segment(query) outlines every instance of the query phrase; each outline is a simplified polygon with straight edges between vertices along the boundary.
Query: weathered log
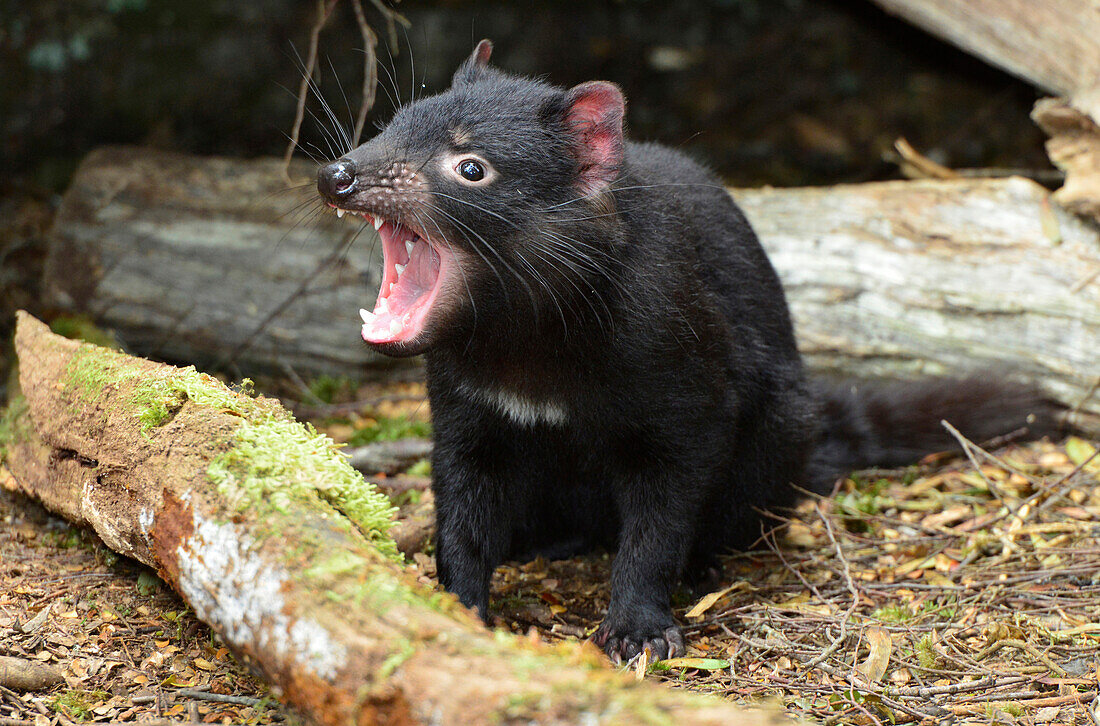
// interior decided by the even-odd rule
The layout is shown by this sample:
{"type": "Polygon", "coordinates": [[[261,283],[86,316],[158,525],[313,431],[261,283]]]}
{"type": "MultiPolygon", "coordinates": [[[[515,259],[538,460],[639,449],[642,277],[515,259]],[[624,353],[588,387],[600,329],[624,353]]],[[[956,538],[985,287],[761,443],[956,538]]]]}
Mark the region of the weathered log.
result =
{"type": "MultiPolygon", "coordinates": [[[[882,183],[814,189],[735,190],[786,283],[800,337],[811,366],[831,373],[893,377],[978,370],[994,365],[1040,382],[1055,399],[1094,417],[1100,414],[1100,395],[1085,400],[1096,375],[1100,282],[1091,277],[1100,266],[1100,234],[1058,208],[1044,189],[1020,179],[882,183]]],[[[279,184],[278,162],[197,159],[136,150],[105,150],[92,155],[77,174],[56,222],[46,282],[57,298],[117,329],[135,352],[203,363],[227,357],[339,242],[339,235],[359,228],[325,213],[313,232],[278,243],[287,232],[271,221],[292,204],[270,194],[279,184]],[[72,260],[89,260],[90,275],[71,275],[72,260]]],[[[268,357],[306,372],[329,371],[355,377],[369,357],[360,342],[355,309],[374,294],[379,263],[366,257],[374,232],[368,230],[322,287],[301,298],[274,321],[237,360],[245,374],[268,357]]]]}
{"type": "Polygon", "coordinates": [[[1047,153],[1053,163],[1066,173],[1065,184],[1053,194],[1056,201],[1072,211],[1100,222],[1100,125],[1097,117],[1091,117],[1073,106],[1063,99],[1047,98],[1037,102],[1032,112],[1032,118],[1050,138],[1046,144],[1047,153]]]}
{"type": "Polygon", "coordinates": [[[416,462],[431,456],[432,442],[426,439],[406,438],[393,441],[382,441],[343,450],[352,467],[366,474],[384,473],[388,475],[395,474],[408,468],[416,462]]]}
{"type": "Polygon", "coordinates": [[[973,373],[1008,374],[1038,383],[1052,398],[1075,410],[1075,423],[1091,431],[1100,431],[1100,395],[1094,389],[1100,375],[1100,279],[1100,236],[1097,229],[1050,203],[1048,191],[1033,182],[1015,178],[1002,180],[973,180],[894,182],[813,189],[742,191],[736,194],[783,278],[795,319],[800,346],[811,368],[820,373],[871,378],[973,373]]]}
{"type": "Polygon", "coordinates": [[[488,629],[448,595],[424,590],[395,559],[383,516],[389,509],[326,440],[296,423],[274,401],[235,394],[208,377],[60,338],[23,313],[16,334],[26,412],[8,424],[8,463],[18,487],[76,523],[91,526],[111,548],[153,566],[236,652],[251,658],[283,697],[322,724],[640,723],[729,724],[779,723],[779,715],[744,711],[714,698],[679,692],[611,670],[590,643],[553,647],[488,629]]]}

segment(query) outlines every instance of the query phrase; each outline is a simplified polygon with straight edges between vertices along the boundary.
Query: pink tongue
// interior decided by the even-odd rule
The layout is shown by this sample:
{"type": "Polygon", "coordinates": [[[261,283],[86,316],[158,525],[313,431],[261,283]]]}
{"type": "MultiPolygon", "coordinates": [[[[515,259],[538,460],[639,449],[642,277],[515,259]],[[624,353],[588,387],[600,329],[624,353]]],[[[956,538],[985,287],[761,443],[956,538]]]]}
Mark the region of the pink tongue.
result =
{"type": "Polygon", "coordinates": [[[362,336],[366,341],[377,343],[408,341],[417,336],[423,328],[424,320],[436,295],[441,263],[440,257],[428,243],[412,234],[407,228],[387,223],[380,230],[385,260],[382,285],[373,313],[364,317],[362,336]],[[405,246],[405,240],[414,240],[410,257],[405,246]],[[400,273],[395,266],[405,260],[405,269],[400,273]]]}
{"type": "Polygon", "coordinates": [[[408,309],[422,296],[430,290],[438,273],[438,263],[432,266],[431,251],[427,244],[419,241],[414,245],[410,260],[407,264],[405,271],[400,274],[389,295],[389,310],[398,315],[408,309]]]}

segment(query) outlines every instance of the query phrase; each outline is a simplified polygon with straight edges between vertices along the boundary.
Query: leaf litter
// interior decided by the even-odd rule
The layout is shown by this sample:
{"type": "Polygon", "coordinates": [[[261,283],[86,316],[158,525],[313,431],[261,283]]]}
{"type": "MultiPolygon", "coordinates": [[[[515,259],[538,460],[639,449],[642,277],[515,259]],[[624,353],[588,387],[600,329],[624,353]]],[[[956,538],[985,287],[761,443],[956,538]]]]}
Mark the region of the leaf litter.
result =
{"type": "MultiPolygon", "coordinates": [[[[674,602],[689,646],[685,657],[654,664],[646,658],[626,666],[640,676],[750,704],[780,704],[792,714],[826,723],[861,724],[927,723],[1096,724],[1100,676],[1100,457],[1094,443],[1074,437],[1059,443],[1039,442],[988,451],[972,446],[969,457],[933,456],[911,469],[859,472],[839,483],[832,498],[808,498],[793,511],[773,517],[756,550],[724,557],[720,585],[701,591],[680,590],[674,602]]],[[[299,723],[298,715],[275,702],[268,692],[151,572],[106,550],[93,535],[78,531],[0,488],[0,654],[55,666],[67,682],[51,691],[20,693],[0,686],[0,720],[15,726],[160,719],[208,723],[299,723]]],[[[598,553],[569,560],[512,562],[499,566],[492,583],[496,625],[551,641],[588,637],[606,612],[611,554],[598,553]]],[[[405,386],[392,397],[376,390],[368,405],[327,404],[312,411],[317,428],[345,441],[378,418],[378,401],[385,399],[384,418],[428,419],[421,386],[405,386]]],[[[408,565],[424,584],[436,585],[431,542],[410,556],[408,565]]],[[[402,505],[425,478],[396,476],[402,505]]],[[[432,505],[425,494],[417,516],[432,505]]]]}
{"type": "MultiPolygon", "coordinates": [[[[807,499],[786,516],[773,516],[774,527],[762,534],[758,550],[725,557],[720,587],[708,592],[681,592],[677,614],[684,625],[687,657],[648,666],[648,677],[662,679],[674,687],[711,692],[745,704],[779,702],[792,714],[826,723],[861,724],[933,723],[1096,724],[1100,683],[1100,458],[1093,443],[1072,437],[1063,443],[1035,442],[989,452],[972,445],[973,458],[938,455],[906,470],[859,472],[839,483],[833,497],[807,499]]],[[[610,559],[605,555],[557,562],[511,563],[497,570],[493,588],[502,624],[517,630],[533,628],[548,640],[592,632],[606,608],[610,559]]]]}

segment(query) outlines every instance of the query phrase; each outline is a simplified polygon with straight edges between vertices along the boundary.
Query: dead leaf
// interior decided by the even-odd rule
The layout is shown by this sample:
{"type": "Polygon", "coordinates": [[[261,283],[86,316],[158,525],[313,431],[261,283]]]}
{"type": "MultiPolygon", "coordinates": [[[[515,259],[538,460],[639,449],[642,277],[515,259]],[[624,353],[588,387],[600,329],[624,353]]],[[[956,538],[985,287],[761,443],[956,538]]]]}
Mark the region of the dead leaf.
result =
{"type": "Polygon", "coordinates": [[[1039,709],[1034,716],[1034,720],[1037,722],[1048,722],[1053,720],[1058,717],[1060,708],[1056,706],[1052,706],[1039,709]]]}
{"type": "Polygon", "coordinates": [[[22,632],[28,634],[33,632],[40,628],[45,622],[52,608],[52,603],[47,605],[33,618],[22,626],[22,632]]]}
{"type": "Polygon", "coordinates": [[[880,680],[886,672],[888,666],[893,643],[889,633],[881,626],[875,625],[868,628],[865,635],[870,651],[865,661],[858,667],[858,671],[862,674],[868,683],[874,683],[880,680]]]}
{"type": "Polygon", "coordinates": [[[688,668],[707,671],[721,670],[730,667],[730,661],[723,659],[719,659],[688,657],[681,657],[660,661],[652,665],[652,670],[669,670],[673,668],[688,668]]]}
{"type": "Polygon", "coordinates": [[[749,584],[745,581],[740,581],[730,586],[709,594],[700,599],[700,601],[687,612],[685,617],[692,618],[696,618],[700,617],[724,596],[736,590],[745,590],[750,588],[749,584]]]}
{"type": "Polygon", "coordinates": [[[1091,473],[1100,473],[1100,456],[1097,456],[1097,449],[1090,443],[1078,437],[1070,437],[1065,443],[1065,447],[1066,453],[1075,466],[1083,466],[1083,468],[1091,473]]]}

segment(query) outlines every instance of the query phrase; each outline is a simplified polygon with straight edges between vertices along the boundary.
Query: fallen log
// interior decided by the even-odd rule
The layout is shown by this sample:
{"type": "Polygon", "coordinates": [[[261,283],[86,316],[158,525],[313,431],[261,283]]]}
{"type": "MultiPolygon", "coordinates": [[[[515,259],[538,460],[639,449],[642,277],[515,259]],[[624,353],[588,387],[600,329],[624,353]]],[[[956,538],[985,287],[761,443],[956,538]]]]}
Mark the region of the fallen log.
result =
{"type": "MultiPolygon", "coordinates": [[[[1037,382],[1096,432],[1100,398],[1089,393],[1099,372],[1093,362],[1100,338],[1100,281],[1100,234],[1058,208],[1044,189],[1019,179],[878,183],[814,189],[735,190],[785,282],[810,367],[833,374],[897,378],[934,373],[959,374],[996,366],[1037,382]]],[[[376,360],[359,341],[357,308],[374,293],[381,264],[369,254],[375,232],[369,229],[348,249],[347,258],[315,278],[304,295],[266,322],[357,225],[326,213],[296,231],[275,222],[294,205],[282,195],[280,162],[193,158],[140,149],[102,149],[87,158],[66,195],[53,230],[45,283],[56,305],[90,314],[118,332],[131,349],[144,355],[205,365],[232,359],[245,375],[263,368],[290,366],[304,374],[326,372],[357,378],[376,360]],[[81,275],[72,274],[73,261],[80,261],[81,275]]]]}
{"type": "Polygon", "coordinates": [[[35,691],[48,689],[65,682],[64,675],[58,670],[48,665],[31,660],[5,656],[0,656],[0,686],[17,691],[35,691]]]}
{"type": "Polygon", "coordinates": [[[1046,143],[1047,153],[1053,163],[1066,173],[1064,185],[1054,193],[1054,200],[1073,212],[1100,222],[1100,123],[1100,117],[1088,115],[1061,98],[1046,98],[1037,102],[1032,112],[1032,118],[1050,138],[1046,143]]]}
{"type": "Polygon", "coordinates": [[[397,474],[419,461],[431,456],[432,442],[426,439],[406,438],[392,441],[382,441],[345,449],[343,453],[347,456],[351,466],[365,474],[383,473],[389,475],[397,474]]]}
{"type": "Polygon", "coordinates": [[[1073,411],[1072,423],[1094,433],[1100,430],[1100,396],[1096,389],[1100,368],[1095,360],[1100,348],[1100,238],[1097,229],[1052,204],[1047,191],[1031,181],[1014,178],[997,180],[911,181],[806,189],[743,191],[735,193],[766,247],[783,280],[793,312],[801,350],[814,372],[838,377],[903,378],[951,374],[1006,375],[1038,383],[1050,397],[1073,411]]]}
{"type": "Polygon", "coordinates": [[[236,393],[192,369],[177,369],[54,336],[45,326],[21,312],[15,336],[24,402],[9,413],[5,427],[7,462],[18,488],[74,522],[93,528],[110,548],[154,567],[239,655],[249,658],[272,683],[277,694],[320,724],[642,723],[723,724],[780,723],[779,714],[740,710],[715,698],[679,692],[616,672],[588,642],[553,647],[501,632],[491,632],[449,595],[422,589],[397,560],[388,530],[390,509],[384,497],[363,483],[328,439],[297,423],[273,400],[236,393]]]}

